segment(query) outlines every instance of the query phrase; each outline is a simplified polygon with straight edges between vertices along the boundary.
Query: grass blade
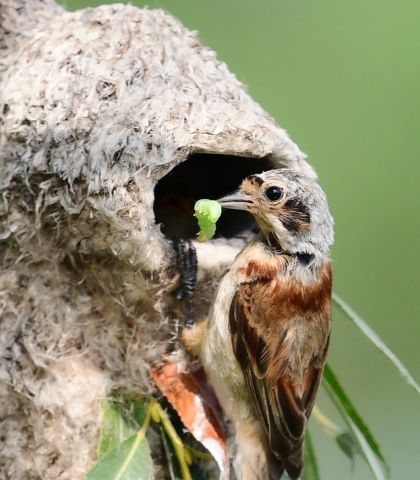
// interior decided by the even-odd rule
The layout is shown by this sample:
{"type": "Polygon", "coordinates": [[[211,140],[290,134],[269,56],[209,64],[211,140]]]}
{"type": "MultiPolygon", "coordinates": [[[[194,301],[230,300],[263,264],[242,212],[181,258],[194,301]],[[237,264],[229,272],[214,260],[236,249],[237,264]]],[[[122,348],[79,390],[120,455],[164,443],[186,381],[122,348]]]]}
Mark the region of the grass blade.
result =
{"type": "Polygon", "coordinates": [[[327,364],[324,373],[324,385],[330,397],[352,433],[360,448],[360,452],[370,467],[372,472],[377,480],[382,480],[386,479],[389,473],[389,467],[378,443],[368,427],[357,411],[332,370],[327,364]],[[386,474],[383,473],[382,464],[386,470],[386,474]]]}
{"type": "Polygon", "coordinates": [[[320,480],[320,475],[318,466],[314,447],[311,436],[308,430],[305,437],[304,452],[304,461],[305,465],[302,480],[320,480]]]}
{"type": "Polygon", "coordinates": [[[359,429],[355,425],[350,419],[349,422],[349,427],[354,435],[357,441],[362,455],[365,459],[372,472],[376,480],[386,480],[389,476],[389,467],[385,462],[386,473],[384,473],[382,466],[378,461],[378,457],[376,455],[372,450],[365,437],[359,429]]]}
{"type": "Polygon", "coordinates": [[[362,332],[385,356],[397,369],[400,374],[411,387],[415,389],[418,394],[420,394],[420,387],[412,375],[401,361],[382,340],[374,330],[337,294],[334,291],[332,297],[334,303],[340,311],[344,313],[362,332]]]}

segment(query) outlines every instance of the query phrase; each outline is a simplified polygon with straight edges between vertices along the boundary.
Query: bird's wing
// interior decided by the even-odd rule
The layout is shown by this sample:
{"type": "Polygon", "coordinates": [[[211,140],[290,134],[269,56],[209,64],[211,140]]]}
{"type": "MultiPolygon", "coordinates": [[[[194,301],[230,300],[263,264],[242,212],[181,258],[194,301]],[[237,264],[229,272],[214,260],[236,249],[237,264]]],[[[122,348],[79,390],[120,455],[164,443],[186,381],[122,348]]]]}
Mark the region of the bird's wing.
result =
{"type": "MultiPolygon", "coordinates": [[[[278,328],[278,335],[265,337],[261,325],[273,324],[274,318],[257,318],[248,294],[244,293],[240,285],[232,300],[229,316],[229,323],[234,353],[240,365],[257,414],[262,420],[271,452],[279,459],[285,459],[301,449],[307,419],[310,414],[321,378],[328,346],[329,316],[325,320],[327,332],[319,355],[314,355],[303,369],[300,378],[290,374],[288,368],[287,350],[290,339],[286,340],[287,329],[278,328]]],[[[267,297],[267,317],[273,317],[275,310],[267,297]]],[[[260,303],[258,310],[259,317],[265,313],[260,303]]],[[[258,285],[254,284],[251,289],[255,292],[258,285]]],[[[301,466],[296,465],[298,471],[301,466]]]]}

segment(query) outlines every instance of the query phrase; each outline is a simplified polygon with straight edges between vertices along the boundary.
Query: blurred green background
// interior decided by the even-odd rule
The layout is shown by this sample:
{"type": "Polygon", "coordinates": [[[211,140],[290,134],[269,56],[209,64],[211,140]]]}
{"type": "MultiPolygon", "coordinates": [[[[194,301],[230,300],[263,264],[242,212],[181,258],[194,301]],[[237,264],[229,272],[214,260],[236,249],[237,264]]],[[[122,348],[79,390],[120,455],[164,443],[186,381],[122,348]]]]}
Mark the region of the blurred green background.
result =
{"type": "MultiPolygon", "coordinates": [[[[160,0],[134,3],[162,8],[174,14],[189,28],[199,31],[202,42],[216,50],[219,56],[248,88],[253,97],[288,130],[292,137],[309,156],[327,193],[336,222],[336,242],[333,253],[336,290],[369,322],[416,376],[420,380],[420,154],[420,0],[299,0],[160,0]]],[[[344,318],[335,315],[330,360],[354,401],[378,438],[391,465],[393,479],[400,480],[420,478],[420,398],[402,382],[395,371],[344,318]]],[[[323,480],[369,479],[373,478],[360,460],[352,469],[348,460],[314,423],[313,429],[323,480]]],[[[73,0],[65,2],[69,9],[98,5],[100,1],[73,0]]],[[[334,411],[322,395],[319,404],[329,413],[334,411]]]]}

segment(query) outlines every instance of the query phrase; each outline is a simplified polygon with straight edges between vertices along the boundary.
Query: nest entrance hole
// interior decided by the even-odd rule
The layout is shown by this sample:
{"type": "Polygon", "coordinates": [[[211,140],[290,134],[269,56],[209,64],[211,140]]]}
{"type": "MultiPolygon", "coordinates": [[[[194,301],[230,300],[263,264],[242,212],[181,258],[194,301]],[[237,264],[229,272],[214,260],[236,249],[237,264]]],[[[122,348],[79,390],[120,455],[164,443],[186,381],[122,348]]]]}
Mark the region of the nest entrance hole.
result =
{"type": "MultiPolygon", "coordinates": [[[[235,156],[210,154],[193,154],[185,161],[174,168],[158,182],[155,188],[154,210],[156,223],[161,224],[162,231],[167,238],[173,238],[194,239],[198,231],[197,221],[193,215],[193,208],[196,201],[201,198],[212,199],[217,199],[237,189],[244,178],[249,175],[259,173],[273,167],[268,158],[251,158],[235,156]]],[[[256,224],[251,216],[245,212],[226,210],[222,215],[217,224],[216,237],[233,238],[252,230],[256,228],[256,224]]]]}

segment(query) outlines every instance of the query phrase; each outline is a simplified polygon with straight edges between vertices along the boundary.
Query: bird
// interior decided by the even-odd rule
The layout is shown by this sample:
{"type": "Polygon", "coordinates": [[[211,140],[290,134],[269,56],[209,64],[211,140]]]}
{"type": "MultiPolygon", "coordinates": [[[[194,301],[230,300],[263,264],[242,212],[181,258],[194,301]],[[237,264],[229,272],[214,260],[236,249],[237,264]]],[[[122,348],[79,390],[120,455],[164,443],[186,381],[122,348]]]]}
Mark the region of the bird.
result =
{"type": "Polygon", "coordinates": [[[322,377],[330,339],[331,316],[332,271],[329,251],[334,239],[333,222],[325,194],[316,179],[290,169],[275,169],[245,177],[238,190],[219,199],[223,209],[243,210],[253,215],[260,230],[238,255],[221,280],[208,318],[183,331],[182,337],[185,347],[198,356],[226,416],[235,430],[235,450],[233,464],[238,480],[279,480],[285,470],[291,480],[296,480],[301,476],[303,469],[303,445],[306,427],[322,377]]]}

